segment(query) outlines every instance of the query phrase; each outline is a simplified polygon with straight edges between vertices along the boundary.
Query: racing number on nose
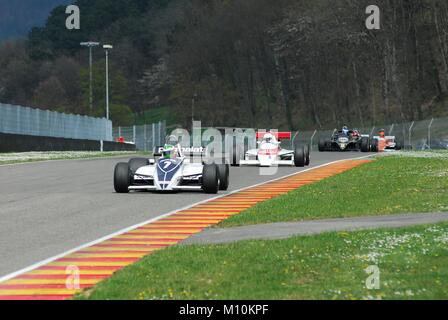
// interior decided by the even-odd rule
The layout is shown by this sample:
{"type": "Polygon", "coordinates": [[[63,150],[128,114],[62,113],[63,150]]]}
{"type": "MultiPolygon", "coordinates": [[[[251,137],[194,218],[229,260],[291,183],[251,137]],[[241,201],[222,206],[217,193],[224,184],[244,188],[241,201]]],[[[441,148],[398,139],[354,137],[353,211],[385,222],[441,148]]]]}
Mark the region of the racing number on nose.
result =
{"type": "Polygon", "coordinates": [[[170,161],[166,161],[164,165],[164,169],[166,170],[167,169],[171,166],[171,162],[170,161]]]}
{"type": "Polygon", "coordinates": [[[174,165],[175,165],[175,162],[174,162],[170,160],[165,160],[161,162],[161,166],[163,167],[163,170],[167,171],[168,169],[174,165]]]}

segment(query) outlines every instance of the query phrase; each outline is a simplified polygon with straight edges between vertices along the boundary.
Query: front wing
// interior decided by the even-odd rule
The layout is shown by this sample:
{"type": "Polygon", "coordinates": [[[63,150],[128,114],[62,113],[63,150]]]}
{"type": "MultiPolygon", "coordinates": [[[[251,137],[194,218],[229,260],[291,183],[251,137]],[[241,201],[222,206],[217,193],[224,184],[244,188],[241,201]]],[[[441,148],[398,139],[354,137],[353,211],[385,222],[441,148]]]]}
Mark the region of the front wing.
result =
{"type": "MultiPolygon", "coordinates": [[[[272,162],[271,166],[294,166],[294,161],[292,160],[274,160],[276,161],[272,162]]],[[[261,166],[261,162],[258,160],[241,160],[240,162],[240,166],[261,166]]]]}
{"type": "MultiPolygon", "coordinates": [[[[154,186],[147,185],[149,186],[130,186],[129,189],[131,191],[171,191],[171,190],[162,189],[157,187],[157,186],[152,185],[154,186]]],[[[172,191],[201,191],[202,190],[202,186],[197,185],[199,186],[178,186],[172,187],[172,191]]]]}

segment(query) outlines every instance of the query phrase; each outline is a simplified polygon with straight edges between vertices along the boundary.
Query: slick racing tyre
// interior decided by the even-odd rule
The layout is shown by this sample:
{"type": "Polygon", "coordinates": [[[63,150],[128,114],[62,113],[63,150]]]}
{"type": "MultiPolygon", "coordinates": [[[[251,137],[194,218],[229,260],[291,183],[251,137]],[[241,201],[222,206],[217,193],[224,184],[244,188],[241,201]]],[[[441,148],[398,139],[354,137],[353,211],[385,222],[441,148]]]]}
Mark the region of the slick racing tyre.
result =
{"type": "Polygon", "coordinates": [[[203,167],[202,186],[204,192],[208,194],[217,194],[219,190],[220,185],[219,182],[219,170],[217,165],[215,164],[209,164],[211,165],[206,165],[203,167]]]}
{"type": "Polygon", "coordinates": [[[232,166],[234,167],[238,167],[240,164],[241,155],[240,148],[236,145],[235,144],[233,148],[232,159],[232,166]]]}
{"type": "Polygon", "coordinates": [[[119,193],[129,193],[130,179],[130,171],[129,164],[127,163],[118,163],[115,168],[114,177],[114,187],[116,192],[119,193]]]}
{"type": "Polygon", "coordinates": [[[396,144],[395,150],[399,151],[403,149],[403,144],[401,142],[397,141],[396,142],[395,140],[396,144]]]}
{"type": "Polygon", "coordinates": [[[326,144],[326,139],[322,137],[319,140],[318,148],[319,152],[322,152],[327,151],[326,144]]]}
{"type": "Polygon", "coordinates": [[[370,141],[369,141],[370,139],[366,137],[363,137],[361,140],[361,148],[360,146],[361,152],[369,152],[370,150],[370,141]]]}
{"type": "Polygon", "coordinates": [[[134,158],[130,160],[129,161],[129,167],[132,174],[135,174],[138,169],[142,167],[150,165],[149,159],[143,158],[134,158]]]}
{"type": "Polygon", "coordinates": [[[304,167],[306,163],[306,157],[305,148],[302,146],[296,146],[295,152],[294,155],[294,165],[297,167],[304,167]]]}
{"type": "Polygon", "coordinates": [[[371,142],[371,152],[378,152],[378,140],[374,139],[371,142]]]}
{"type": "Polygon", "coordinates": [[[230,170],[229,165],[225,164],[219,164],[221,165],[217,165],[219,174],[219,190],[225,191],[228,190],[229,186],[229,176],[230,170]]]}
{"type": "Polygon", "coordinates": [[[311,149],[309,144],[306,144],[305,147],[305,165],[308,166],[310,165],[310,149],[311,149]]]}

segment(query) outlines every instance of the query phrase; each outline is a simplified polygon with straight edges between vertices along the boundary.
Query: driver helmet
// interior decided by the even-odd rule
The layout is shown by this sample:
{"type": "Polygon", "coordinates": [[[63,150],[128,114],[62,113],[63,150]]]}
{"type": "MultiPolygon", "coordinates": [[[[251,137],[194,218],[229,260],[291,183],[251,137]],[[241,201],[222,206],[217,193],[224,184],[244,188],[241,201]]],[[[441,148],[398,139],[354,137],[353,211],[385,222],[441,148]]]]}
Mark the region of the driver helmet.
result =
{"type": "Polygon", "coordinates": [[[381,129],[380,131],[379,129],[379,136],[382,138],[386,137],[385,136],[385,129],[381,129]]]}
{"type": "Polygon", "coordinates": [[[274,140],[274,135],[270,133],[269,133],[265,135],[264,138],[265,142],[270,143],[272,143],[274,140]]]}
{"type": "Polygon", "coordinates": [[[342,129],[342,132],[346,135],[348,135],[349,131],[348,126],[344,126],[342,129]]]}
{"type": "Polygon", "coordinates": [[[175,136],[171,136],[166,139],[165,147],[164,145],[162,155],[164,159],[173,159],[177,158],[177,154],[178,150],[177,149],[178,141],[176,137],[175,136]]]}
{"type": "Polygon", "coordinates": [[[176,136],[172,135],[166,138],[166,144],[169,145],[176,146],[179,142],[178,138],[176,136]]]}

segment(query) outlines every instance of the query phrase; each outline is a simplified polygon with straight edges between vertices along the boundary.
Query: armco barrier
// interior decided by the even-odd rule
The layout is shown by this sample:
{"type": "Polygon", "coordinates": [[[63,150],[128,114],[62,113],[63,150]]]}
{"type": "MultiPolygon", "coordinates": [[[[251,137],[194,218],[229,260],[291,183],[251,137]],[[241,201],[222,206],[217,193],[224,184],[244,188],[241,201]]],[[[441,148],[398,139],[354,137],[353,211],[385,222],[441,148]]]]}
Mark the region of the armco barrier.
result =
{"type": "Polygon", "coordinates": [[[166,133],[166,121],[161,121],[161,122],[139,126],[127,127],[117,127],[113,129],[113,136],[115,140],[122,137],[126,141],[131,141],[135,143],[138,150],[145,151],[151,151],[157,146],[163,145],[165,141],[166,133]]]}
{"type": "MultiPolygon", "coordinates": [[[[14,152],[49,151],[101,151],[101,141],[88,140],[70,139],[50,137],[9,134],[0,133],[0,153],[14,152]]],[[[136,149],[135,145],[104,141],[103,144],[103,151],[135,151],[136,149]]]]}

